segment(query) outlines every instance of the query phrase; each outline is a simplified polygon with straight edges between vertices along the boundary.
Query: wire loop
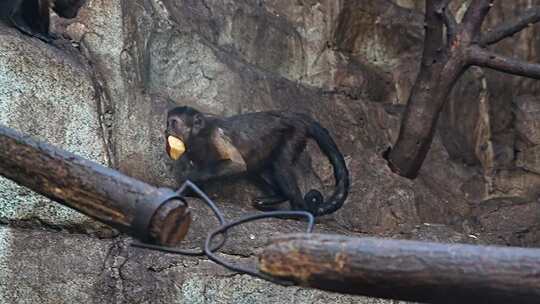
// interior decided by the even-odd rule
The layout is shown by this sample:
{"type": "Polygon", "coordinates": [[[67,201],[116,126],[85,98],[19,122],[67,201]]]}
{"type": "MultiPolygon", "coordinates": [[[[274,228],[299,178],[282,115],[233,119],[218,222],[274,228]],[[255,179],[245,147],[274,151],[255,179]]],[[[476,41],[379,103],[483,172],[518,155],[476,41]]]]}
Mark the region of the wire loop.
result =
{"type": "MultiPolygon", "coordinates": [[[[227,231],[232,228],[245,223],[268,218],[306,218],[308,222],[307,233],[312,233],[315,219],[313,215],[306,211],[275,211],[263,212],[258,214],[248,215],[231,222],[227,222],[222,212],[212,200],[199,188],[192,182],[187,180],[176,193],[181,199],[184,191],[188,188],[192,189],[205,203],[214,213],[219,222],[219,227],[209,233],[201,250],[189,250],[172,247],[149,244],[150,243],[134,242],[130,245],[137,247],[171,253],[189,256],[206,256],[214,262],[228,269],[239,273],[246,274],[281,285],[290,286],[296,284],[292,281],[275,278],[260,271],[255,269],[251,269],[235,265],[223,259],[218,258],[215,252],[222,248],[225,244],[227,239],[227,231]],[[215,246],[211,246],[215,238],[221,234],[222,238],[215,246]]],[[[178,197],[175,195],[170,198],[161,202],[162,205],[170,199],[178,197]]]]}
{"type": "Polygon", "coordinates": [[[214,251],[217,251],[210,247],[214,238],[218,235],[226,233],[229,229],[247,222],[270,218],[275,218],[294,217],[298,218],[305,217],[308,221],[307,233],[311,233],[314,225],[314,218],[311,213],[304,211],[272,211],[258,214],[250,215],[241,218],[237,220],[223,225],[210,233],[205,241],[204,252],[209,259],[222,266],[236,272],[246,274],[281,285],[289,286],[294,285],[294,282],[275,278],[257,270],[241,267],[233,264],[223,259],[218,258],[214,251]]]}

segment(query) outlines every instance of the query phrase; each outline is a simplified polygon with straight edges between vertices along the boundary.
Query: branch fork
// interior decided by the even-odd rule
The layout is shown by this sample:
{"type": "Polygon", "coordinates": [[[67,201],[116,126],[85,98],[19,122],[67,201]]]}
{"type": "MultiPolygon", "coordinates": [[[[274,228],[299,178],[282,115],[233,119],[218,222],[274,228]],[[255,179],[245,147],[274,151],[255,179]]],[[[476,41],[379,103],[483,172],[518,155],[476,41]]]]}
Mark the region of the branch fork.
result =
{"type": "Polygon", "coordinates": [[[438,117],[455,83],[463,73],[471,66],[478,66],[512,74],[536,79],[540,79],[540,64],[498,54],[487,47],[496,43],[521,31],[531,25],[540,21],[540,7],[533,7],[526,10],[519,17],[501,24],[488,32],[482,33],[482,25],[490,10],[494,4],[495,0],[473,0],[465,13],[462,21],[458,23],[448,6],[452,0],[427,0],[425,16],[425,35],[424,48],[421,68],[409,98],[406,111],[403,118],[399,135],[395,145],[385,156],[393,172],[408,178],[416,178],[432,142],[438,117]],[[446,37],[442,36],[446,29],[446,37]]]}

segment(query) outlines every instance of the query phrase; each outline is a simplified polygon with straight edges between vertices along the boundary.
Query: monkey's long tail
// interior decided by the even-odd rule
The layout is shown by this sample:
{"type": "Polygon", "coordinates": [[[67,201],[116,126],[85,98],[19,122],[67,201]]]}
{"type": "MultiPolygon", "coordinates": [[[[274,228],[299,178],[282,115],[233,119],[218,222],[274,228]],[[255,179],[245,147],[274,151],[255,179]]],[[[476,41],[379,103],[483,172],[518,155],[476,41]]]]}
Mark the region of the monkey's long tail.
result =
{"type": "Polygon", "coordinates": [[[334,176],[336,182],[333,194],[325,202],[322,195],[318,190],[311,190],[305,195],[304,199],[314,216],[319,216],[329,214],[334,212],[341,208],[348,195],[350,183],[349,178],[349,173],[342,154],[339,150],[336,144],[330,135],[328,131],[317,122],[312,119],[309,119],[308,135],[316,141],[321,150],[327,157],[333,166],[334,176]]]}

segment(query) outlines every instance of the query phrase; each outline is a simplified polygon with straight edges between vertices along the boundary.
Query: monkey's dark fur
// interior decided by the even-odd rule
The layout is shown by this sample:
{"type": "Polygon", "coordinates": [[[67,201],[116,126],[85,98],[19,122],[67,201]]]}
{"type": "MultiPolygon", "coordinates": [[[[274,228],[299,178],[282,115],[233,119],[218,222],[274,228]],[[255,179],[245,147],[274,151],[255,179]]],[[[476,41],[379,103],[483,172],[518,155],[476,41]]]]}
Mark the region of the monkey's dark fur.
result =
{"type": "Polygon", "coordinates": [[[75,18],[79,10],[86,0],[0,0],[0,21],[16,28],[23,33],[40,39],[49,43],[54,39],[53,35],[49,32],[50,22],[50,9],[52,8],[60,17],[67,18],[75,18]]]}
{"type": "Polygon", "coordinates": [[[185,155],[195,165],[195,169],[187,175],[189,180],[200,182],[245,174],[258,177],[276,194],[257,203],[258,208],[267,208],[281,202],[288,200],[293,210],[306,210],[317,216],[333,213],[341,207],[348,196],[349,184],[349,174],[343,157],[327,130],[310,117],[304,114],[272,111],[243,114],[225,118],[201,113],[192,107],[175,107],[168,112],[166,138],[171,135],[177,137],[185,143],[186,149],[185,155]],[[314,139],[333,165],[336,188],[331,197],[326,202],[319,191],[311,190],[303,197],[296,181],[292,167],[305,148],[308,138],[314,139]]]}

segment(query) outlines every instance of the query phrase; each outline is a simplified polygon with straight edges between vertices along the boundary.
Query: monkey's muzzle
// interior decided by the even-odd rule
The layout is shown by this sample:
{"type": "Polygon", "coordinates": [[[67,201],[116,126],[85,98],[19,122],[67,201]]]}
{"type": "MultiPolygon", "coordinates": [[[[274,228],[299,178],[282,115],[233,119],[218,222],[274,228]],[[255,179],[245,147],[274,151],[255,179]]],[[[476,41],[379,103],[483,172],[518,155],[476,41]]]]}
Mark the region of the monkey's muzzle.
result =
{"type": "Polygon", "coordinates": [[[185,146],[184,142],[178,138],[174,136],[168,136],[166,149],[168,154],[170,158],[174,160],[178,160],[184,153],[186,149],[185,146]]]}

